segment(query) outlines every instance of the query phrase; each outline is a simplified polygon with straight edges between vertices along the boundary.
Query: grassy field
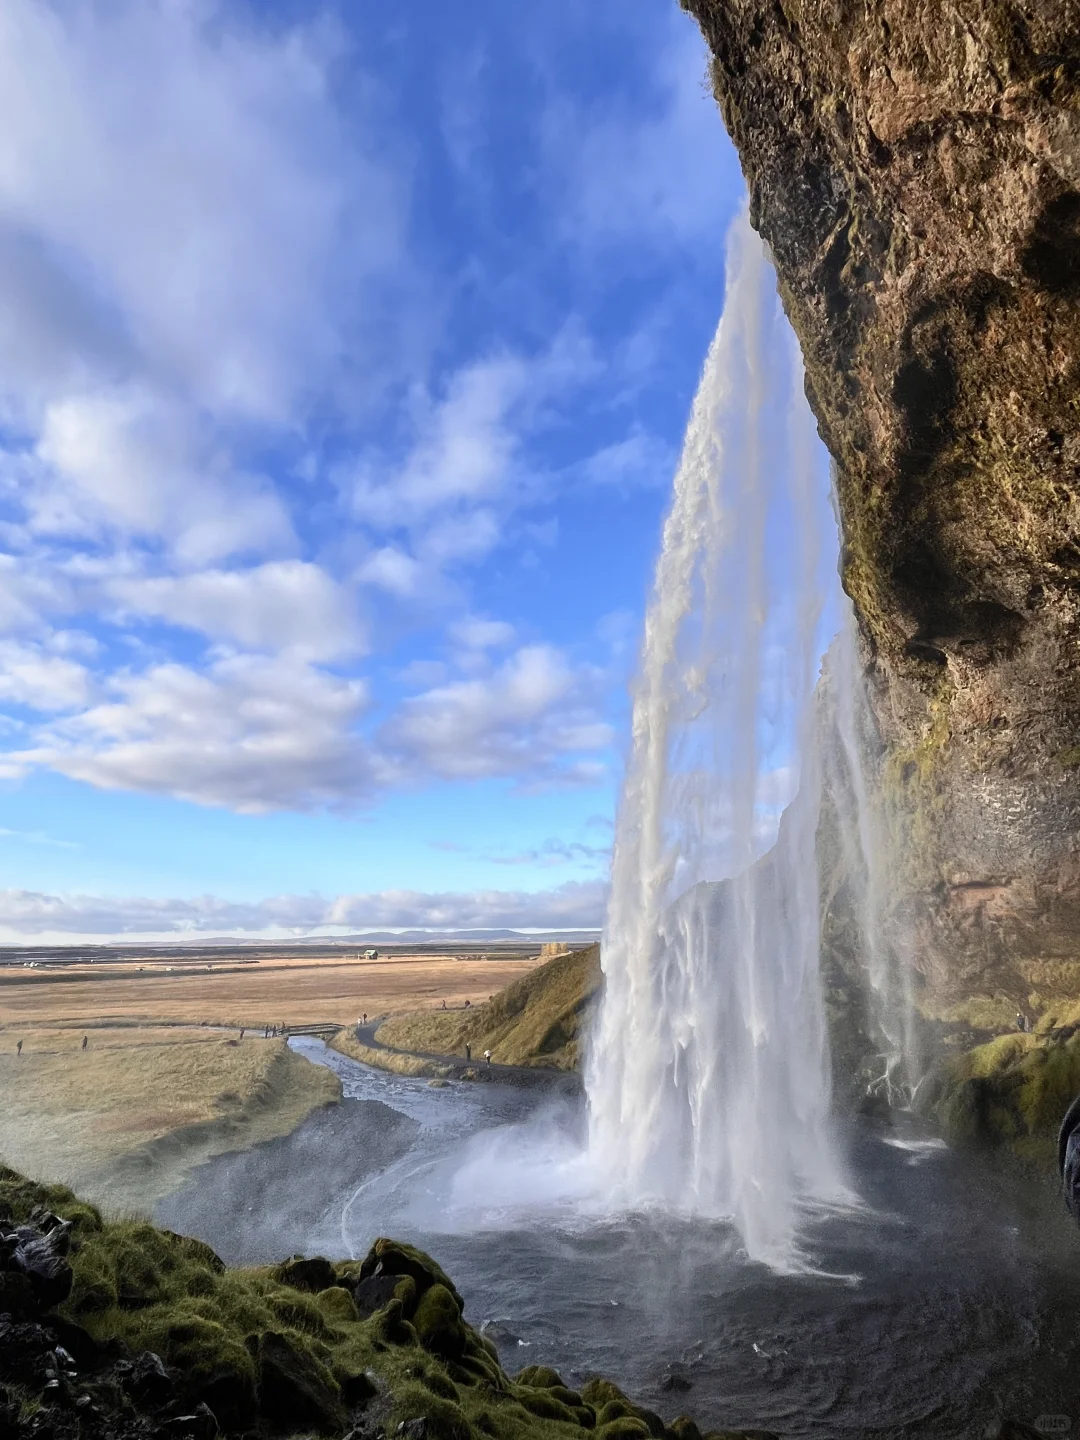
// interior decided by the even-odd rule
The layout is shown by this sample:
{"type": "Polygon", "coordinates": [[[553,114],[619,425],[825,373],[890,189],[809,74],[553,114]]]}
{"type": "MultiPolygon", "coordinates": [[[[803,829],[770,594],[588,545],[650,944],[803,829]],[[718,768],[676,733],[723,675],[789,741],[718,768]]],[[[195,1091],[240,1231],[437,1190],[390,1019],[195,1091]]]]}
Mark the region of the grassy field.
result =
{"type": "Polygon", "coordinates": [[[593,946],[551,959],[493,996],[490,1001],[463,1011],[420,1010],[390,1018],[379,1028],[376,1037],[381,1043],[404,1050],[461,1056],[468,1042],[476,1059],[489,1049],[496,1063],[574,1069],[579,1065],[582,1028],[600,986],[599,946],[593,946]]]}
{"type": "Polygon", "coordinates": [[[284,1040],[246,1039],[242,1042],[217,1031],[127,1027],[89,1030],[87,1050],[81,1049],[82,1031],[40,1027],[19,1030],[24,1050],[18,1055],[12,1032],[6,1032],[0,1052],[0,1158],[33,1177],[75,1184],[93,1200],[128,1211],[146,1210],[177,1183],[188,1166],[227,1150],[240,1149],[291,1131],[314,1107],[338,1100],[341,1091],[335,1076],[289,1052],[284,1040]]]}
{"type": "Polygon", "coordinates": [[[0,1027],[67,1024],[82,1026],[106,1022],[184,1022],[256,1027],[326,1022],[349,1025],[365,1012],[372,1016],[425,1006],[477,1004],[511,982],[533,971],[537,958],[459,959],[452,955],[397,955],[372,961],[284,954],[245,963],[158,961],[69,965],[55,971],[0,967],[0,1027]]]}
{"type": "Polygon", "coordinates": [[[476,1006],[503,986],[531,973],[538,961],[526,956],[488,960],[447,955],[390,955],[375,960],[282,953],[246,960],[236,955],[209,959],[204,953],[196,962],[182,957],[109,957],[90,963],[33,969],[0,966],[0,1159],[35,1178],[68,1183],[109,1208],[144,1212],[180,1182],[186,1169],[218,1153],[245,1148],[290,1131],[315,1107],[339,1098],[337,1078],[289,1051],[283,1039],[262,1039],[264,1027],[326,1022],[350,1026],[365,1010],[373,1016],[424,1005],[476,1006]]]}

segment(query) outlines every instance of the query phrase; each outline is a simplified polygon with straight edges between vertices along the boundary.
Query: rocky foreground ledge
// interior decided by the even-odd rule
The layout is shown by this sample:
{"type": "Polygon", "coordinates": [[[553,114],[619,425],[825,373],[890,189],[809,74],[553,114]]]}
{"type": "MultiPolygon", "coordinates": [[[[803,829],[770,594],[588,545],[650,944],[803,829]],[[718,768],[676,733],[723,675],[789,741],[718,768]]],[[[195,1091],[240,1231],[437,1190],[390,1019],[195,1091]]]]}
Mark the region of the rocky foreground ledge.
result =
{"type": "Polygon", "coordinates": [[[532,1366],[511,1377],[502,1367],[494,1344],[463,1320],[463,1301],[449,1277],[429,1256],[406,1244],[379,1239],[362,1262],[295,1257],[275,1267],[230,1270],[205,1243],[135,1221],[109,1222],[64,1186],[38,1184],[0,1166],[0,1436],[14,1440],[137,1440],[153,1436],[214,1440],[215,1435],[330,1435],[362,1440],[399,1436],[412,1440],[570,1440],[586,1431],[602,1440],[767,1440],[767,1431],[714,1431],[703,1437],[694,1421],[682,1415],[669,1422],[630,1401],[613,1383],[597,1377],[575,1392],[549,1367],[532,1366]]]}

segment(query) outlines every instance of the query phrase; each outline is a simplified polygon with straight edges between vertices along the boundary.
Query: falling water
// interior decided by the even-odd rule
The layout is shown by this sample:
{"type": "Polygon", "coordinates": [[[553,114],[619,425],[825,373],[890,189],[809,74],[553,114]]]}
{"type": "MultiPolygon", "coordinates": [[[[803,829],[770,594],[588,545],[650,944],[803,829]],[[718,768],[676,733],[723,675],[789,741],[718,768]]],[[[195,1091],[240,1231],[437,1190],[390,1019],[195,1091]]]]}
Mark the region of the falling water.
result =
{"type": "Polygon", "coordinates": [[[827,1046],[818,968],[818,884],[815,844],[820,778],[811,703],[836,578],[827,579],[837,539],[795,349],[777,301],[774,272],[744,214],[729,233],[725,308],[693,405],[647,614],[633,713],[631,749],[616,829],[612,889],[603,943],[604,997],[589,1061],[590,1152],[623,1203],[733,1218],[751,1255],[780,1265],[798,1263],[797,1224],[803,1204],[838,1199],[844,1190],[830,1138],[827,1046]]]}
{"type": "Polygon", "coordinates": [[[835,811],[859,951],[858,958],[868,980],[868,1026],[871,1041],[879,1047],[866,1077],[867,1091],[902,1109],[910,1103],[920,1065],[913,1029],[914,1009],[909,958],[901,954],[904,929],[891,917],[887,828],[881,805],[880,788],[871,782],[872,757],[880,748],[859,655],[857,623],[851,602],[843,599],[843,623],[828,653],[831,698],[825,760],[826,782],[835,811]]]}

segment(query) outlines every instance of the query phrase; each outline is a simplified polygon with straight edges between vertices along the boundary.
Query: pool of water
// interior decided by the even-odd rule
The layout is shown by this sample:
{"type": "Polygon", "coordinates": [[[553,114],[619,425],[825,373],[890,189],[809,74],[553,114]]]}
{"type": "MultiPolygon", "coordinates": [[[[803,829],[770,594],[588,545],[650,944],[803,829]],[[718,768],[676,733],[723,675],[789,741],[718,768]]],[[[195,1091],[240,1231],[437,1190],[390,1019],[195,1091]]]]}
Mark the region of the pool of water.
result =
{"type": "Polygon", "coordinates": [[[448,1270],[466,1298],[466,1317],[493,1334],[506,1367],[553,1363],[572,1384],[602,1372],[661,1414],[691,1413],[703,1428],[758,1426],[789,1436],[974,1437],[1005,1414],[1030,1424],[1050,1415],[1080,1426],[1080,1236],[1053,1196],[957,1157],[916,1127],[855,1127],[843,1137],[856,1205],[804,1218],[802,1267],[784,1274],[748,1260],[732,1227],[720,1221],[651,1213],[604,1215],[580,1200],[574,1181],[583,1118],[581,1106],[498,1085],[460,1084],[440,1089],[366,1068],[310,1040],[293,1045],[341,1075],[346,1099],[282,1140],[206,1164],[158,1208],[160,1222],[203,1236],[234,1264],[294,1253],[363,1254],[376,1236],[389,1233],[428,1248],[448,1270]]]}

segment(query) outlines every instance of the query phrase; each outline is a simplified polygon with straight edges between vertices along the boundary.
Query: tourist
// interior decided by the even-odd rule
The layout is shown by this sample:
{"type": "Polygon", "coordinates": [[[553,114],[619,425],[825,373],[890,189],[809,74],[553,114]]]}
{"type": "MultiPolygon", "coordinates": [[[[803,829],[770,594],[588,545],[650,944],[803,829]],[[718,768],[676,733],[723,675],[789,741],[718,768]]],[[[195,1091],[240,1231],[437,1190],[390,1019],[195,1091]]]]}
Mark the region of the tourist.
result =
{"type": "Polygon", "coordinates": [[[489,1067],[491,1065],[492,1053],[489,1049],[484,1051],[484,1057],[487,1064],[489,1067]]]}
{"type": "Polygon", "coordinates": [[[84,1052],[87,1048],[88,1044],[88,1036],[84,1035],[82,1039],[81,1048],[84,1052]]]}
{"type": "Polygon", "coordinates": [[[1080,1222],[1080,1097],[1076,1097],[1068,1110],[1060,1128],[1058,1140],[1058,1161],[1064,1201],[1073,1218],[1080,1222]]]}
{"type": "Polygon", "coordinates": [[[465,1048],[465,1057],[467,1061],[471,1061],[471,1044],[466,1041],[465,1048]]]}
{"type": "Polygon", "coordinates": [[[17,1055],[21,1056],[23,1046],[23,1042],[21,1039],[17,1041],[17,1055]]]}

